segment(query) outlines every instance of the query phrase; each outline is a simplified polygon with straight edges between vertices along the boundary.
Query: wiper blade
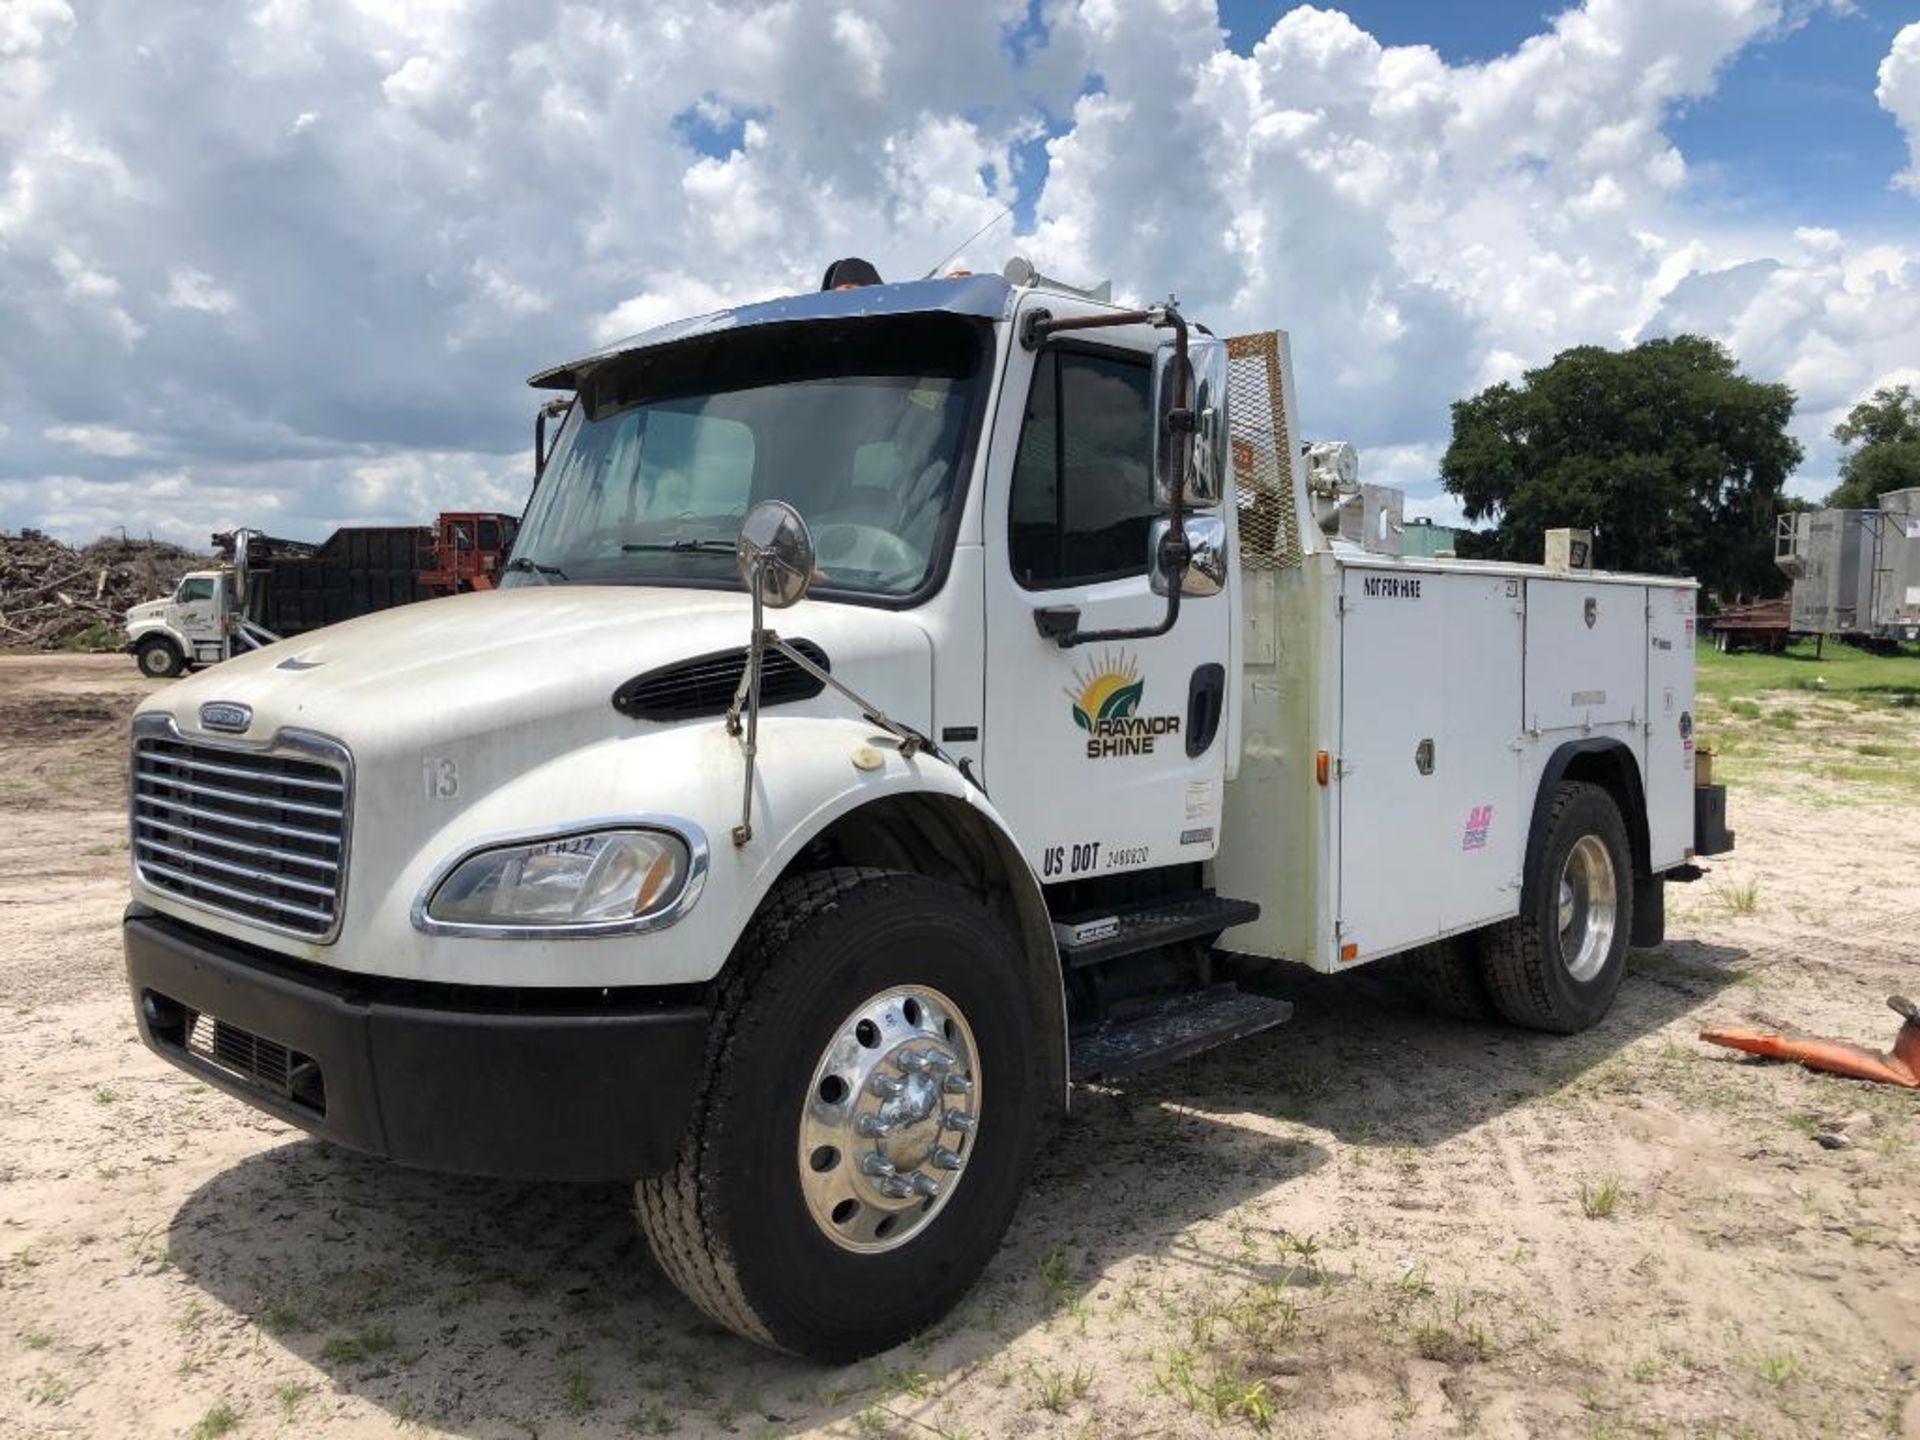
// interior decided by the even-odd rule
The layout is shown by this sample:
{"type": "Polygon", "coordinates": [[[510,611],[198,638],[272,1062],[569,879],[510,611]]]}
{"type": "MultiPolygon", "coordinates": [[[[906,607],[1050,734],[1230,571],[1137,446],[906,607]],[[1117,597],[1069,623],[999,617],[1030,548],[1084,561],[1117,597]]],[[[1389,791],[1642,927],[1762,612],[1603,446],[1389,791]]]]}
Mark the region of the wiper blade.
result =
{"type": "Polygon", "coordinates": [[[672,541],[640,542],[622,544],[622,551],[626,553],[657,552],[692,553],[697,552],[734,553],[737,547],[735,542],[713,537],[683,537],[672,541]]]}
{"type": "Polygon", "coordinates": [[[504,566],[504,572],[531,573],[544,577],[551,576],[567,579],[565,572],[559,567],[540,563],[528,557],[516,557],[504,566]]]}

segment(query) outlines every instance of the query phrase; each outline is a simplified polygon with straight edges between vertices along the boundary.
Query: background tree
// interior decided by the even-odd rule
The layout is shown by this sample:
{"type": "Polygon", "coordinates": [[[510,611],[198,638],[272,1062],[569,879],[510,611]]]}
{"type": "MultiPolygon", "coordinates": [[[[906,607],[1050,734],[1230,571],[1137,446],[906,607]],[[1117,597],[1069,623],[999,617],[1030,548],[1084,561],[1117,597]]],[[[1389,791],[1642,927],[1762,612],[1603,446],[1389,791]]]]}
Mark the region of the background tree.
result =
{"type": "Polygon", "coordinates": [[[1697,576],[1708,590],[1724,596],[1780,593],[1787,581],[1773,565],[1773,523],[1786,479],[1801,459],[1802,448],[1786,431],[1796,398],[1789,387],[1745,378],[1724,349],[1711,340],[1685,334],[1614,351],[1592,345],[1569,349],[1515,384],[1503,382],[1452,406],[1453,436],[1440,468],[1446,490],[1460,497],[1469,521],[1494,520],[1497,527],[1466,547],[1487,556],[1538,561],[1546,529],[1571,525],[1594,530],[1597,559],[1605,568],[1697,576]]]}
{"type": "Polygon", "coordinates": [[[1854,406],[1845,420],[1833,428],[1832,435],[1840,443],[1853,448],[1841,459],[1841,484],[1825,498],[1828,507],[1858,509],[1875,508],[1878,497],[1886,492],[1920,485],[1920,399],[1907,384],[1876,389],[1870,398],[1854,406]]]}

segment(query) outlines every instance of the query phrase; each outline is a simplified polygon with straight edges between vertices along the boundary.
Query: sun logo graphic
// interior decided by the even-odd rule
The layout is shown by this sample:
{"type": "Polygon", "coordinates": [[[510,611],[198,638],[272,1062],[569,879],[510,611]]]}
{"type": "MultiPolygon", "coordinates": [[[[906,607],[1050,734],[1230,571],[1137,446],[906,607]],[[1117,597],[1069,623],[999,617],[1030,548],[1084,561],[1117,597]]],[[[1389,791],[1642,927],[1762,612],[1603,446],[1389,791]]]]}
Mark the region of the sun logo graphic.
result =
{"type": "Polygon", "coordinates": [[[1158,737],[1179,732],[1179,718],[1171,715],[1141,716],[1138,712],[1145,686],[1136,662],[1123,651],[1109,651],[1090,662],[1086,671],[1074,670],[1075,686],[1066,688],[1075,724],[1088,734],[1084,749],[1087,757],[1095,759],[1127,755],[1151,755],[1158,737]]]}
{"type": "Polygon", "coordinates": [[[1137,709],[1145,683],[1139,677],[1137,664],[1123,652],[1106,652],[1083,673],[1077,667],[1073,675],[1077,687],[1064,690],[1072,704],[1073,719],[1080,728],[1093,732],[1100,721],[1119,719],[1132,715],[1137,709]]]}

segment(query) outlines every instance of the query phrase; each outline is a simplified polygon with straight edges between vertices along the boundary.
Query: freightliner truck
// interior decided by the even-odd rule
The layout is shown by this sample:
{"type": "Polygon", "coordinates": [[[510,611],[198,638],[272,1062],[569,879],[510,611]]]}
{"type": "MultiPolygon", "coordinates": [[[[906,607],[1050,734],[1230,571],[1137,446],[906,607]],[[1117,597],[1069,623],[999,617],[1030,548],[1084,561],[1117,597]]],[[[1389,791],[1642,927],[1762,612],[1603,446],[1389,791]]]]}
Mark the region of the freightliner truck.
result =
{"type": "Polygon", "coordinates": [[[1284,964],[1333,973],[1401,954],[1440,996],[1548,1032],[1582,1031],[1608,1012],[1631,944],[1660,939],[1663,885],[1728,843],[1720,792],[1695,786],[1693,581],[1391,556],[1387,518],[1319,523],[1354,497],[1315,495],[1295,427],[1294,380],[1284,334],[1216,338],[1169,303],[1130,309],[1013,263],[1006,274],[838,286],[674,324],[534,376],[558,422],[501,587],[370,615],[243,655],[150,697],[133,722],[127,971],[143,1039],[172,1063],[325,1140],[417,1167],[498,1176],[635,1181],[639,1222],[666,1272],[708,1315],[760,1343],[832,1361],[879,1351],[931,1323],[969,1288],[1007,1230],[1037,1151],[1080,1078],[1113,1080],[1288,1018],[1261,978],[1284,964]]]}

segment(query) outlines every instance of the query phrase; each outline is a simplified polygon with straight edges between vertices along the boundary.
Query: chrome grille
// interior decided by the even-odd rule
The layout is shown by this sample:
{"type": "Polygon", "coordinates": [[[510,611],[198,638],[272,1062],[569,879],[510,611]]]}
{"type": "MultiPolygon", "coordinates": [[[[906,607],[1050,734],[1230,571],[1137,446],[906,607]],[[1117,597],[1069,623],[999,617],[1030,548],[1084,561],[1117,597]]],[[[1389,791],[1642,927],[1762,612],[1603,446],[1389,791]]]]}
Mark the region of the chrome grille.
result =
{"type": "Polygon", "coordinates": [[[166,733],[145,733],[136,725],[132,773],[132,849],[137,872],[147,885],[198,905],[278,931],[320,940],[330,940],[337,929],[344,881],[351,796],[345,753],[330,742],[300,741],[297,754],[285,748],[241,749],[186,741],[168,724],[166,733]]]}

